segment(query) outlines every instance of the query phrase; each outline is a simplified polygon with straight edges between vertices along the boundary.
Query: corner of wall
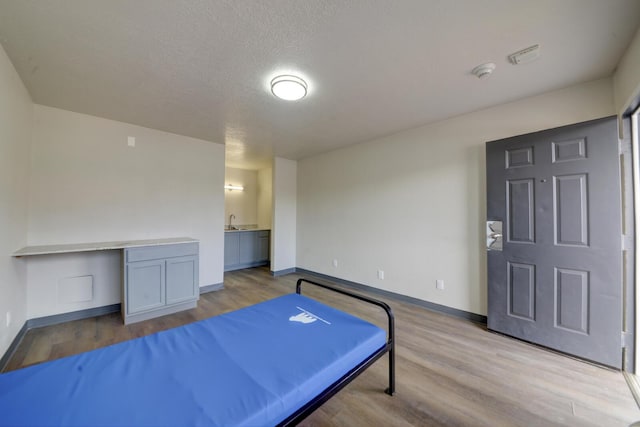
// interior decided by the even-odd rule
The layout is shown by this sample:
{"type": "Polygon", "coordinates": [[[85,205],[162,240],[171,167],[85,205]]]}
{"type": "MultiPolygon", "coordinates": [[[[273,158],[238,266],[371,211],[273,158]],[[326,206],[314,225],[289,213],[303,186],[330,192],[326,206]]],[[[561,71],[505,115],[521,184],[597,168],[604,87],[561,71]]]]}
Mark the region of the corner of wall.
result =
{"type": "Polygon", "coordinates": [[[619,62],[613,75],[613,83],[614,99],[616,112],[620,115],[624,114],[626,110],[632,107],[632,103],[640,98],[640,28],[638,28],[636,34],[619,62]]]}
{"type": "Polygon", "coordinates": [[[29,161],[33,122],[33,103],[27,90],[3,48],[0,46],[0,111],[0,153],[0,177],[0,236],[0,251],[3,255],[0,259],[0,355],[5,353],[20,331],[26,321],[26,296],[27,274],[26,261],[9,255],[26,244],[29,182],[29,161]]]}
{"type": "Polygon", "coordinates": [[[271,271],[277,271],[284,270],[296,267],[296,245],[297,223],[297,161],[275,157],[273,167],[273,209],[272,220],[273,224],[271,246],[271,271]]]}

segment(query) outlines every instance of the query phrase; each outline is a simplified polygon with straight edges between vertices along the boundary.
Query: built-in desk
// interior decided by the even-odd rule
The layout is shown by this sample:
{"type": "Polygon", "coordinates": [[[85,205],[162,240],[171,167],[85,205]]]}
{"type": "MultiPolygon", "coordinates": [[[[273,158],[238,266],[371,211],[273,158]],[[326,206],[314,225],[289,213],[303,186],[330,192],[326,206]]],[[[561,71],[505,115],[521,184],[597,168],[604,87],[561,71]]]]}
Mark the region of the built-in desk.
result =
{"type": "Polygon", "coordinates": [[[72,244],[26,246],[11,254],[16,257],[111,250],[122,250],[122,264],[121,311],[125,324],[132,323],[196,307],[199,296],[199,242],[191,237],[86,243],[72,244]]]}
{"type": "Polygon", "coordinates": [[[15,257],[67,253],[84,252],[89,251],[118,250],[128,248],[188,243],[198,243],[198,240],[187,237],[179,237],[175,238],[153,239],[121,241],[98,242],[82,243],[62,244],[42,245],[26,246],[16,251],[12,255],[15,257]]]}

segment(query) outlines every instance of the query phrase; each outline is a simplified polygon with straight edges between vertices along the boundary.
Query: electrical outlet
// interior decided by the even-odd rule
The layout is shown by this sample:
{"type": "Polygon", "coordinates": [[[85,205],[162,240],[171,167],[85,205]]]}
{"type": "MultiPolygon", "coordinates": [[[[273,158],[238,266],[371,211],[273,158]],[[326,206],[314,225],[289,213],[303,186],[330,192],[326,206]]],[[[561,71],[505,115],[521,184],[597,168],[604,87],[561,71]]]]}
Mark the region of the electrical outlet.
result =
{"type": "Polygon", "coordinates": [[[383,280],[384,280],[384,272],[383,270],[379,270],[377,271],[378,279],[383,280]]]}
{"type": "Polygon", "coordinates": [[[444,290],[444,280],[440,279],[439,279],[437,280],[436,281],[436,289],[440,290],[444,290]]]}
{"type": "Polygon", "coordinates": [[[7,312],[6,315],[6,326],[9,327],[11,323],[11,312],[7,312]]]}
{"type": "Polygon", "coordinates": [[[337,268],[338,266],[338,261],[337,259],[333,259],[333,262],[332,263],[334,268],[337,268]]]}

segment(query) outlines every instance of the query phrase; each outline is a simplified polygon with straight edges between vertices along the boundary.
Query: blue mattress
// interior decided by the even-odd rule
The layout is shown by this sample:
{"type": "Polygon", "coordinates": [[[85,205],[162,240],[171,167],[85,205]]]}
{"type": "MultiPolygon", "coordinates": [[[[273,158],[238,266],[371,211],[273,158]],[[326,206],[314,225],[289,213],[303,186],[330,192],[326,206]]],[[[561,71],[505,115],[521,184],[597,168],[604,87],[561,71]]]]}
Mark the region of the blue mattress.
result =
{"type": "Polygon", "coordinates": [[[386,332],[372,324],[303,296],[291,294],[226,314],[133,340],[0,375],[0,426],[37,426],[41,425],[76,426],[272,426],[283,420],[386,343],[386,332]]]}

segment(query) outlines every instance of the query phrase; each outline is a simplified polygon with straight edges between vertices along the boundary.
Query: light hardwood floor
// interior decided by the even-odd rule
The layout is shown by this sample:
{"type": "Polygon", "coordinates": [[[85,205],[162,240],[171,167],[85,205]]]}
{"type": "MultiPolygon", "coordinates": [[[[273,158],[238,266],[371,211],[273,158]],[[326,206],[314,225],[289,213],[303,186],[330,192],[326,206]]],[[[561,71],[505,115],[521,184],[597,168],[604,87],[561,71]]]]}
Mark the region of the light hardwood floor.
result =
{"type": "MultiPolygon", "coordinates": [[[[620,372],[605,369],[487,331],[485,326],[428,310],[411,304],[386,299],[395,312],[397,341],[397,393],[392,397],[382,392],[387,385],[387,356],[381,359],[303,422],[305,426],[613,426],[627,426],[640,420],[640,412],[620,372]]],[[[225,289],[202,295],[196,309],[124,327],[118,313],[30,330],[7,365],[7,371],[116,343],[226,312],[294,291],[298,273],[274,279],[264,267],[225,273],[225,289]]],[[[304,293],[385,327],[385,317],[381,312],[319,289],[303,288],[304,293]]]]}

